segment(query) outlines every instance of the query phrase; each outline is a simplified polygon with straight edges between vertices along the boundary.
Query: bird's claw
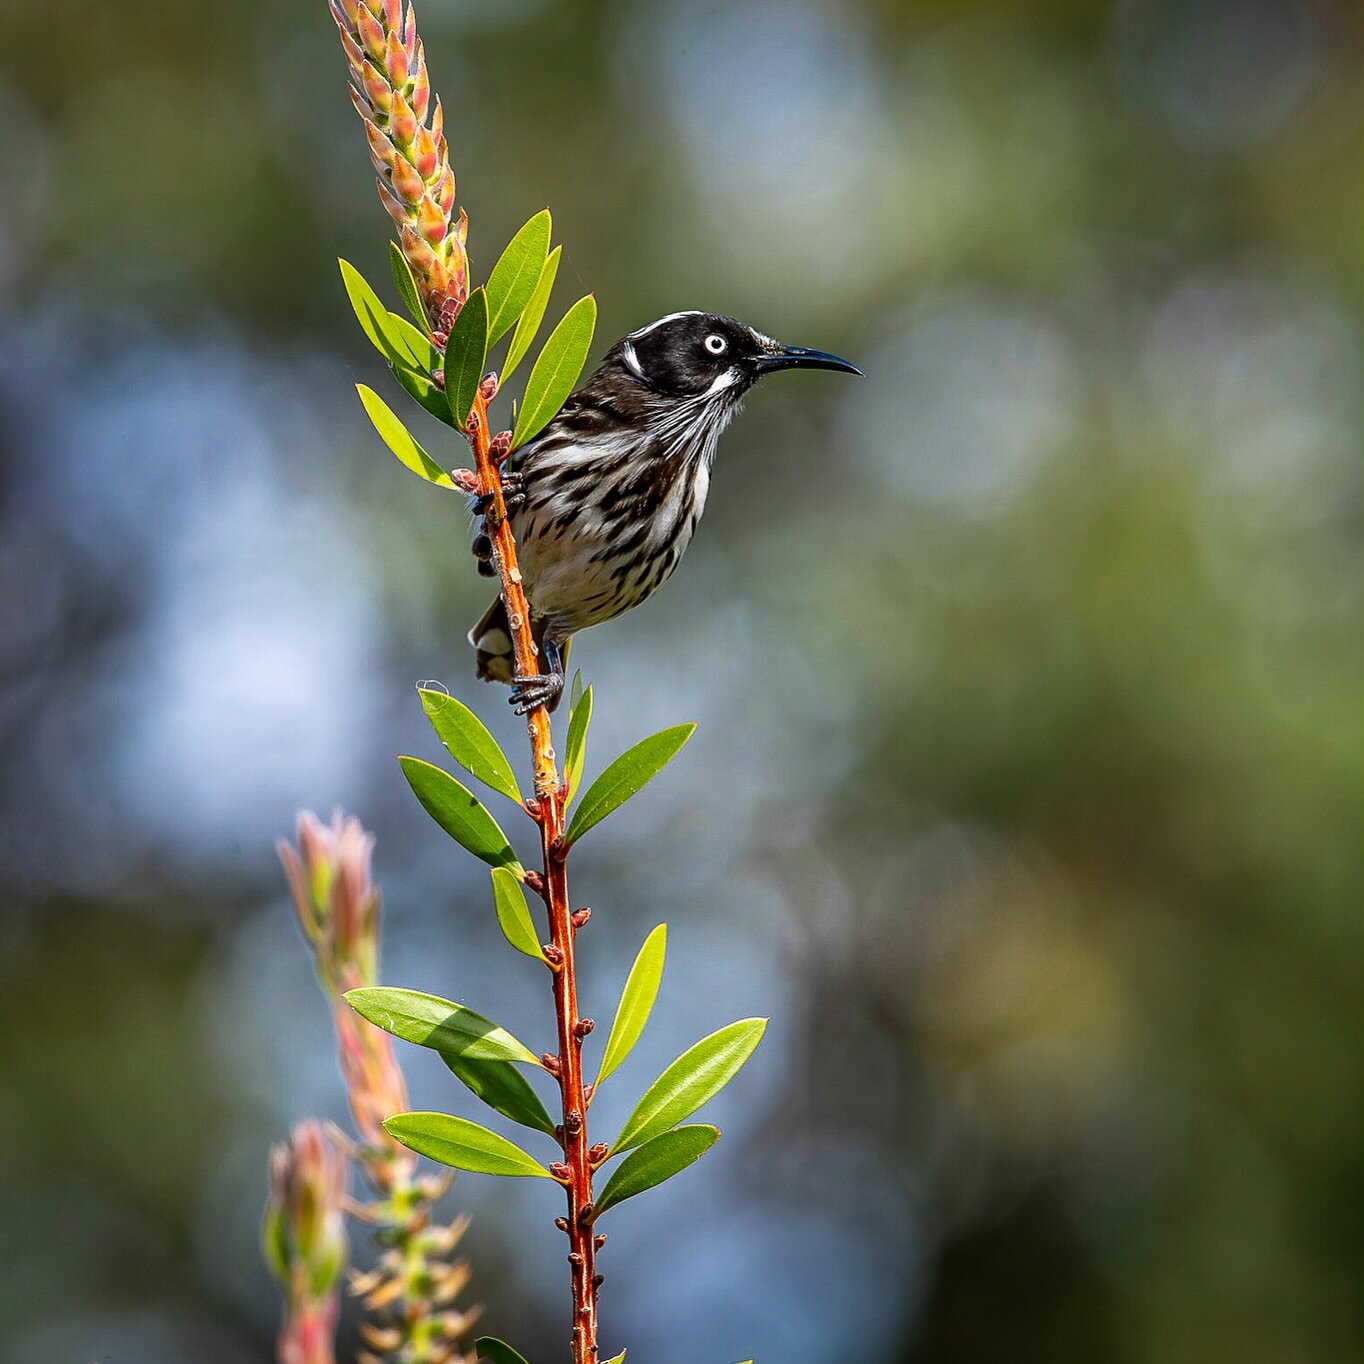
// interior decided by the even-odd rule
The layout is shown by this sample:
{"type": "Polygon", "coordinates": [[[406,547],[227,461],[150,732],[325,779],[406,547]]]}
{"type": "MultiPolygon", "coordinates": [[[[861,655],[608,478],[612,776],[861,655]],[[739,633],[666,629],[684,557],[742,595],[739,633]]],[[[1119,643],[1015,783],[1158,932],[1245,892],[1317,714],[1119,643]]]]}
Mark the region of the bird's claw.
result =
{"type": "Polygon", "coordinates": [[[523,715],[532,710],[542,706],[549,708],[555,703],[563,690],[564,678],[562,674],[516,674],[509,700],[518,715],[523,715]]]}
{"type": "MultiPolygon", "coordinates": [[[[525,503],[525,492],[521,480],[518,475],[507,473],[501,477],[501,488],[503,504],[508,513],[515,511],[525,503]]],[[[489,493],[476,496],[472,504],[472,510],[475,516],[486,519],[494,504],[493,494],[489,493]]]]}

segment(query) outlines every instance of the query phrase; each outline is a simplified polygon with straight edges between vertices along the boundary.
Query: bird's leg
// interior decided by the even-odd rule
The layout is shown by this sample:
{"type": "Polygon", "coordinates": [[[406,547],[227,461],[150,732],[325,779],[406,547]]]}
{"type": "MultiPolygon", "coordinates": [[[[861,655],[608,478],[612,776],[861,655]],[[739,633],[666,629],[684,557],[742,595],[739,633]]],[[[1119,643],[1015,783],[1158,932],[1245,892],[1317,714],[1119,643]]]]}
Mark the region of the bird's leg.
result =
{"type": "Polygon", "coordinates": [[[562,656],[558,642],[546,633],[542,643],[543,654],[548,673],[517,674],[514,681],[510,701],[519,716],[541,705],[553,711],[563,690],[565,678],[562,656]]]}

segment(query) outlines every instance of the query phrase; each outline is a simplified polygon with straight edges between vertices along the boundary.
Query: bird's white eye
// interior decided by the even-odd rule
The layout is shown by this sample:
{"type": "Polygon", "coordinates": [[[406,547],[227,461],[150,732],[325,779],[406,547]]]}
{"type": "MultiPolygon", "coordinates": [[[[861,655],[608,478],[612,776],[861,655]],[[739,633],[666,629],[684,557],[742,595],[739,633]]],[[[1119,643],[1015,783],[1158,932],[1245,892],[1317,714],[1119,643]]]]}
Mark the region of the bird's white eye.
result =
{"type": "Polygon", "coordinates": [[[710,334],[705,338],[704,347],[713,355],[721,355],[726,351],[728,343],[724,337],[718,334],[710,334]]]}

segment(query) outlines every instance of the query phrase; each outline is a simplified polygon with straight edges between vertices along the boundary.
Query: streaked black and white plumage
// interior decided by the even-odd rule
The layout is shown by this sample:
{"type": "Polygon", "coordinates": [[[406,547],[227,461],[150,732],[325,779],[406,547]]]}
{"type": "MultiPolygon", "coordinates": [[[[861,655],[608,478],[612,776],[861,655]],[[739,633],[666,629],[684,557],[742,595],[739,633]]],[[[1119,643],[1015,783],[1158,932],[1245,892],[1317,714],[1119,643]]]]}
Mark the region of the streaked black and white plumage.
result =
{"type": "Polygon", "coordinates": [[[516,677],[506,613],[499,598],[470,632],[480,678],[513,684],[517,710],[556,702],[563,685],[563,661],[571,635],[641,604],[672,574],[690,542],[705,506],[717,442],[758,379],[779,369],[809,367],[860,373],[852,364],[828,353],[785,346],[730,317],[702,312],[672,314],[624,337],[542,433],[514,454],[503,477],[523,580],[547,672],[534,678],[516,677]]]}

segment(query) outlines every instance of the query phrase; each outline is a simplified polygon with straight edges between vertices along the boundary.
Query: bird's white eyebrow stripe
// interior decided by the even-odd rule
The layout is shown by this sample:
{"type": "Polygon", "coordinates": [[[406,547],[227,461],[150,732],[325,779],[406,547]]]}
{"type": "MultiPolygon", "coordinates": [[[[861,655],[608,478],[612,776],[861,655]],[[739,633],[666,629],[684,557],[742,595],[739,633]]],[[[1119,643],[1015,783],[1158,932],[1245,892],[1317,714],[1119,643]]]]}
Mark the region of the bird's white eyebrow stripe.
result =
{"type": "Polygon", "coordinates": [[[701,315],[699,310],[685,310],[667,315],[644,327],[631,334],[629,339],[637,339],[645,336],[660,326],[664,324],[682,317],[701,315]]]}

